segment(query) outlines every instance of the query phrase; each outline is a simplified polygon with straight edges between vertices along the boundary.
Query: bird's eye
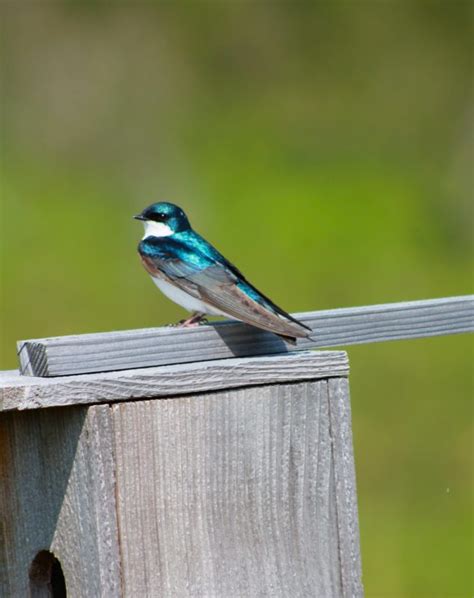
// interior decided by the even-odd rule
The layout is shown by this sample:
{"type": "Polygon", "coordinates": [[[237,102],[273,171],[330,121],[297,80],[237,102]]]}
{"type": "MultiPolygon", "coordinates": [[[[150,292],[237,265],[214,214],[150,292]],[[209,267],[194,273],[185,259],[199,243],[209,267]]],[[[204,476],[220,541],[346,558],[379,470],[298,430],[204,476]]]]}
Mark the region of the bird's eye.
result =
{"type": "Polygon", "coordinates": [[[167,217],[167,215],[163,213],[159,213],[155,215],[158,221],[165,221],[167,217]]]}

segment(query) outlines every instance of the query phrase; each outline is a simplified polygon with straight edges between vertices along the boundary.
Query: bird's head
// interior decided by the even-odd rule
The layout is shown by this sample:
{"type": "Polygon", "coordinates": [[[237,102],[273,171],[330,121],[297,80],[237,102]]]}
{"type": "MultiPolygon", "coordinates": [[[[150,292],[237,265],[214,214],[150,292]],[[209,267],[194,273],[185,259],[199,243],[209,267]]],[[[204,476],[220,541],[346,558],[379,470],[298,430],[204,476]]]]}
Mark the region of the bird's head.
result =
{"type": "Polygon", "coordinates": [[[133,218],[143,221],[145,229],[145,237],[151,236],[160,237],[168,236],[190,229],[190,224],[183,210],[174,204],[166,202],[159,202],[151,205],[146,208],[139,214],[133,218]]]}

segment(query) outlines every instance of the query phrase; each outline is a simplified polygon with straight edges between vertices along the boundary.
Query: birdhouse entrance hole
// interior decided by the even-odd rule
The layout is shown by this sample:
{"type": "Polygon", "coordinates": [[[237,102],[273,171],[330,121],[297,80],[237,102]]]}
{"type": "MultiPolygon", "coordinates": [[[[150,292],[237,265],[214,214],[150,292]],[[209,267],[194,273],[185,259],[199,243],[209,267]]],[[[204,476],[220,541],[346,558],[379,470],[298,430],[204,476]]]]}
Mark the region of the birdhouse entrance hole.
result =
{"type": "Polygon", "coordinates": [[[66,598],[67,594],[65,580],[61,565],[59,561],[51,551],[43,550],[37,553],[33,560],[29,570],[30,590],[32,598],[66,598]]]}

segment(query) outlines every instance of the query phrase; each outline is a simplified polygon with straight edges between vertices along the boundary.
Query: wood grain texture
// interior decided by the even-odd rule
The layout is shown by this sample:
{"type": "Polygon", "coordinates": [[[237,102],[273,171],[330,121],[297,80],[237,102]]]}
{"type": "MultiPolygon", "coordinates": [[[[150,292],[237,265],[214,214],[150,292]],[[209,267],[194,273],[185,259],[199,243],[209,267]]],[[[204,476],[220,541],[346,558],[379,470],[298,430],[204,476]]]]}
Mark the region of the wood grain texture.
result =
{"type": "MultiPolygon", "coordinates": [[[[95,406],[88,408],[51,409],[34,412],[0,414],[0,511],[3,524],[0,554],[0,595],[7,597],[29,596],[29,567],[39,550],[50,550],[59,559],[66,579],[68,596],[90,598],[119,596],[120,587],[118,537],[116,521],[110,411],[109,406],[95,406]]],[[[41,595],[41,588],[36,588],[34,595],[41,595]]]]}
{"type": "MultiPolygon", "coordinates": [[[[25,375],[46,376],[56,376],[173,364],[225,358],[288,352],[296,349],[273,334],[236,322],[219,322],[193,329],[159,328],[111,332],[22,341],[18,345],[21,373],[25,375]]],[[[451,334],[474,331],[474,295],[448,298],[329,310],[294,314],[296,318],[314,330],[313,339],[299,340],[297,350],[451,334]]]]}
{"type": "Polygon", "coordinates": [[[352,431],[352,423],[348,380],[342,378],[328,379],[330,429],[335,466],[335,489],[337,520],[340,542],[339,549],[341,568],[342,585],[347,596],[358,596],[363,594],[361,579],[362,574],[361,567],[360,547],[358,542],[359,534],[356,482],[353,450],[352,431]]]}
{"type": "Polygon", "coordinates": [[[0,411],[16,409],[35,409],[45,407],[111,402],[150,397],[159,397],[216,390],[243,386],[260,385],[347,375],[349,370],[347,355],[344,351],[301,351],[288,354],[249,358],[241,358],[104,373],[53,378],[41,378],[20,376],[17,372],[0,372],[0,411]]]}
{"type": "Polygon", "coordinates": [[[302,597],[320,596],[324,598],[362,596],[358,555],[358,530],[351,517],[356,511],[353,477],[346,487],[340,477],[347,470],[353,471],[351,437],[345,430],[334,449],[336,427],[345,428],[348,422],[348,398],[343,386],[337,387],[338,397],[333,403],[326,381],[225,391],[201,396],[117,404],[112,405],[116,462],[117,503],[122,563],[123,596],[199,597],[282,596],[302,597]],[[344,489],[344,497],[339,504],[336,493],[344,489]]]}

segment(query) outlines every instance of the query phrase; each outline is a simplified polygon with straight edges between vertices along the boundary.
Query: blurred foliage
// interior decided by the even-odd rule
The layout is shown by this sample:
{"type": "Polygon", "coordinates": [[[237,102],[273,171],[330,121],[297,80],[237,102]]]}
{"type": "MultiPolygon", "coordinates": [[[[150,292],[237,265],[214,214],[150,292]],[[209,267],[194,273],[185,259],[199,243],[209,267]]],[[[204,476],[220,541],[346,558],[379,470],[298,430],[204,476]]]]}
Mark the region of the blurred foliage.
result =
{"type": "MultiPolygon", "coordinates": [[[[158,3],[70,2],[2,3],[2,67],[1,354],[0,367],[14,368],[16,339],[159,325],[182,317],[183,311],[158,293],[140,265],[134,249],[142,231],[130,217],[152,201],[167,200],[182,205],[194,225],[266,293],[288,310],[298,311],[472,293],[473,258],[472,176],[472,3],[459,1],[207,2],[158,3]]],[[[467,336],[349,347],[364,575],[367,596],[472,596],[473,483],[472,376],[473,343],[467,336]]]]}

